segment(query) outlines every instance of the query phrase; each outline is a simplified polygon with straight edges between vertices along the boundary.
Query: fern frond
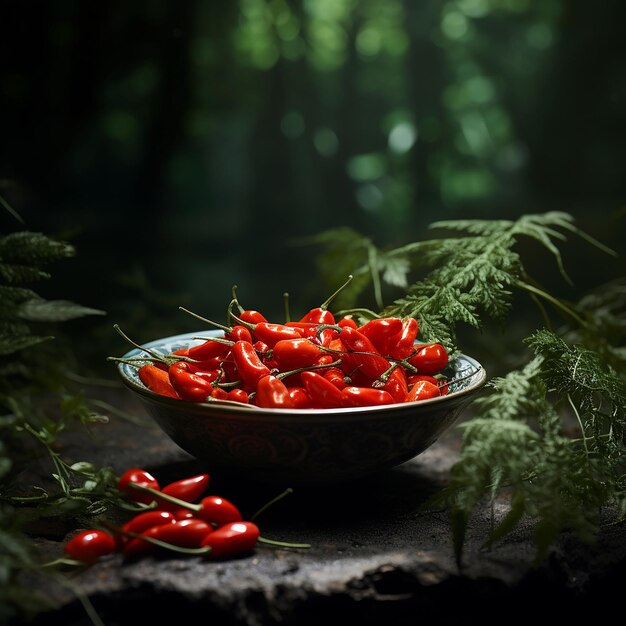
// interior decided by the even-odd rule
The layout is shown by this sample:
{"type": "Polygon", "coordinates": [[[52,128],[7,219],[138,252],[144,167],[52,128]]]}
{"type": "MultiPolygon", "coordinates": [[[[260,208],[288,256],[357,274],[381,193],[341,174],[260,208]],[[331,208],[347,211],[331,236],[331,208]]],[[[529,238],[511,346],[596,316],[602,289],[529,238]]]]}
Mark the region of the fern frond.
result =
{"type": "Polygon", "coordinates": [[[66,300],[60,300],[48,301],[38,298],[21,303],[16,312],[17,316],[22,319],[33,322],[59,322],[66,321],[89,315],[102,315],[106,314],[102,311],[82,306],[66,300]]]}
{"type": "Polygon", "coordinates": [[[36,267],[23,265],[0,263],[0,276],[4,281],[10,285],[21,285],[50,278],[50,274],[36,267]]]}
{"type": "Polygon", "coordinates": [[[6,235],[0,238],[0,259],[5,263],[28,265],[44,265],[54,261],[73,256],[75,252],[74,248],[70,244],[54,240],[41,233],[25,231],[21,231],[6,235]]]}

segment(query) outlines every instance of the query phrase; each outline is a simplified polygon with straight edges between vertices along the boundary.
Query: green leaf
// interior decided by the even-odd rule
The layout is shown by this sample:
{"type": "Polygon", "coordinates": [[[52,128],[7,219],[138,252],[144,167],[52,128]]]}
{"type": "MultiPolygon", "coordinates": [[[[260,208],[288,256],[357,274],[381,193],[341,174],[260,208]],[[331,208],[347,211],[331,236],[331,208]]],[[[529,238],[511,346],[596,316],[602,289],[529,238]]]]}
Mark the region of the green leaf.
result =
{"type": "Polygon", "coordinates": [[[26,301],[17,308],[17,315],[24,320],[35,322],[59,322],[66,321],[89,315],[105,315],[104,311],[94,309],[86,307],[64,300],[56,300],[50,301],[39,299],[26,301]]]}
{"type": "Polygon", "coordinates": [[[50,274],[36,267],[21,265],[2,263],[0,263],[0,277],[4,279],[4,281],[12,285],[28,283],[50,278],[50,274]]]}
{"type": "Polygon", "coordinates": [[[69,244],[54,240],[39,232],[19,231],[0,238],[0,258],[6,263],[28,265],[39,265],[46,264],[52,261],[73,256],[75,252],[74,248],[69,244]]]}
{"type": "Polygon", "coordinates": [[[53,338],[52,336],[48,336],[44,337],[28,335],[17,336],[9,335],[0,335],[0,355],[9,355],[21,351],[53,338]]]}

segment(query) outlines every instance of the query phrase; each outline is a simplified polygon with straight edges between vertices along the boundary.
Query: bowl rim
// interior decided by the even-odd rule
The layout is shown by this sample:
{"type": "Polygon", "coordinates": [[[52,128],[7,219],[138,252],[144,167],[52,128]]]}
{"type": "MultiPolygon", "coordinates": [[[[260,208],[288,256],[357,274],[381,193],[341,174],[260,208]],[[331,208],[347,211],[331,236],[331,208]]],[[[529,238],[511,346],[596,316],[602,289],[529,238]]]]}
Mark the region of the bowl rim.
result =
{"type": "MultiPolygon", "coordinates": [[[[379,417],[381,413],[391,413],[432,406],[443,403],[455,405],[466,400],[484,386],[487,380],[486,370],[476,359],[462,353],[457,355],[456,360],[464,360],[475,368],[467,377],[473,379],[467,387],[451,392],[443,396],[416,401],[359,407],[340,407],[323,409],[315,408],[304,409],[286,408],[266,408],[225,400],[216,400],[209,402],[192,402],[160,395],[129,376],[127,369],[136,366],[122,362],[117,362],[117,371],[124,384],[130,389],[149,401],[172,408],[204,414],[211,410],[217,410],[237,416],[256,417],[291,418],[295,415],[304,417],[316,416],[314,418],[339,416],[343,418],[354,417],[364,417],[371,413],[379,417]]],[[[165,344],[203,341],[197,337],[219,337],[225,334],[220,330],[202,330],[164,337],[140,344],[142,349],[134,348],[123,355],[122,359],[136,358],[144,352],[143,348],[151,349],[162,348],[165,344]]]]}

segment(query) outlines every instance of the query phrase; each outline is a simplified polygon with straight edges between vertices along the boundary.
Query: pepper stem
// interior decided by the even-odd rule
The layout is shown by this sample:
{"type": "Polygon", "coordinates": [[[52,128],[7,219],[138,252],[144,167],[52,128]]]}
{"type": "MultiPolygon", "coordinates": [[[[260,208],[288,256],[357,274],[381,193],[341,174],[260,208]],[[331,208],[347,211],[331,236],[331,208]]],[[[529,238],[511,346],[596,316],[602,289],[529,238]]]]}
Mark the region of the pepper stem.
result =
{"type": "Polygon", "coordinates": [[[201,316],[181,306],[177,307],[182,311],[190,315],[199,320],[214,326],[223,330],[227,333],[231,332],[232,328],[226,326],[201,316]]]}
{"type": "Polygon", "coordinates": [[[243,320],[237,316],[232,312],[232,306],[237,302],[234,300],[232,300],[228,308],[228,313],[229,317],[233,318],[239,324],[246,327],[252,332],[254,331],[256,325],[249,322],[243,320]]]}
{"type": "Polygon", "coordinates": [[[243,308],[239,303],[237,297],[237,291],[238,287],[237,285],[233,285],[231,290],[232,298],[232,302],[236,304],[239,310],[239,313],[241,313],[245,310],[243,308]]]}
{"type": "Polygon", "coordinates": [[[291,487],[286,489],[283,492],[266,503],[260,508],[251,516],[250,521],[253,521],[261,514],[274,504],[293,492],[293,490],[291,487]]]}
{"type": "Polygon", "coordinates": [[[289,548],[307,549],[311,548],[311,544],[304,544],[284,542],[273,540],[260,536],[257,542],[276,546],[280,547],[289,548]]]}
{"type": "Polygon", "coordinates": [[[293,375],[308,371],[327,368],[334,367],[339,367],[342,363],[341,359],[330,363],[313,365],[284,372],[278,372],[276,375],[277,378],[281,380],[290,376],[293,375]]]}
{"type": "Polygon", "coordinates": [[[156,360],[165,361],[163,356],[144,347],[138,344],[131,339],[123,332],[118,324],[114,324],[113,328],[127,341],[136,348],[149,354],[156,360]]]}
{"type": "Polygon", "coordinates": [[[283,296],[283,303],[284,307],[285,323],[292,321],[291,320],[290,314],[289,299],[289,293],[284,291],[283,296]]]}
{"type": "Polygon", "coordinates": [[[327,298],[327,300],[320,305],[320,309],[326,310],[331,303],[341,291],[345,289],[350,283],[353,279],[353,275],[349,275],[345,283],[339,287],[336,291],[327,298]]]}

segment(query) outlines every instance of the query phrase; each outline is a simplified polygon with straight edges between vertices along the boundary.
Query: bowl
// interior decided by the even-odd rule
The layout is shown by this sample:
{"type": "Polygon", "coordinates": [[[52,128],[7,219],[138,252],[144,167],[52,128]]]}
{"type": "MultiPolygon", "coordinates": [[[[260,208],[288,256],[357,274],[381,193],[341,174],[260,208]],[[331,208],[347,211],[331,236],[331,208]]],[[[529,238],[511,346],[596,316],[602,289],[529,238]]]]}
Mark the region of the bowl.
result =
{"type": "MultiPolygon", "coordinates": [[[[232,402],[194,403],[158,395],[145,387],[138,377],[137,368],[127,363],[118,363],[118,370],[124,384],[137,395],[160,428],[181,448],[203,462],[209,471],[252,477],[261,481],[311,484],[355,479],[399,465],[415,457],[436,441],[439,436],[455,422],[463,409],[486,382],[485,369],[474,359],[464,354],[450,362],[445,372],[450,382],[448,395],[420,401],[367,407],[326,409],[268,409],[232,402]]],[[[223,332],[203,330],[159,339],[142,345],[152,351],[165,354],[203,342],[193,337],[222,336],[223,332]]],[[[132,349],[123,358],[136,358],[146,355],[142,350],[132,349]]]]}

